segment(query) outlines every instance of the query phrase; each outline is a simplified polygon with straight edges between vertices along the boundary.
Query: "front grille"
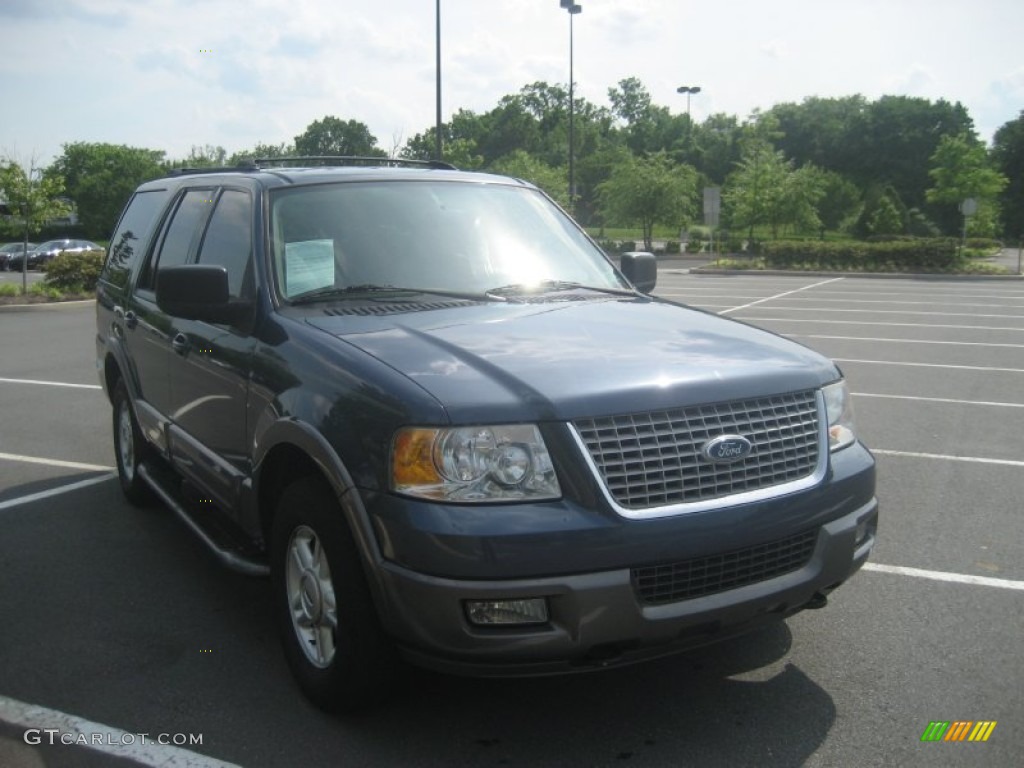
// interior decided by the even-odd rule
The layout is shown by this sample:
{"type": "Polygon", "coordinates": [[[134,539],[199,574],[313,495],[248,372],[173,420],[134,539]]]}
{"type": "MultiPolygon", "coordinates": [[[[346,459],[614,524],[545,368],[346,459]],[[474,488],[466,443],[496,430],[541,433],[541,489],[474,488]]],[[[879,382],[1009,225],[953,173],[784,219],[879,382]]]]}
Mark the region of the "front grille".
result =
{"type": "Polygon", "coordinates": [[[630,510],[644,510],[668,505],[711,500],[788,483],[811,476],[819,465],[820,439],[816,391],[805,392],[738,401],[575,421],[574,423],[610,494],[619,505],[630,510]],[[731,463],[713,463],[700,453],[705,442],[722,435],[742,435],[754,445],[749,455],[731,463]]]}
{"type": "Polygon", "coordinates": [[[784,539],[722,554],[702,557],[675,563],[632,569],[631,576],[635,591],[644,604],[657,604],[685,600],[721,592],[770,579],[802,568],[811,558],[817,539],[817,528],[784,539]]]}

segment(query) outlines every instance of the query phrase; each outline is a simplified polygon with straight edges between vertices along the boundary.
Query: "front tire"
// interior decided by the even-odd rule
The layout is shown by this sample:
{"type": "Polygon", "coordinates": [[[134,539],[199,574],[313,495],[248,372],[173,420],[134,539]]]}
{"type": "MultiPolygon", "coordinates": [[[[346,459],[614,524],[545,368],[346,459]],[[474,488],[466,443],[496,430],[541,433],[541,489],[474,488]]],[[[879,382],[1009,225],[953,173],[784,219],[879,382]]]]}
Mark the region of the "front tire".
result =
{"type": "Polygon", "coordinates": [[[119,380],[115,386],[112,398],[113,406],[113,440],[119,481],[123,493],[131,504],[142,507],[153,500],[153,493],[139,474],[138,467],[149,454],[149,449],[135,418],[128,393],[123,380],[119,380]]]}
{"type": "Polygon", "coordinates": [[[356,545],[333,492],[319,477],[304,477],[287,486],[278,502],[271,541],[271,574],[274,604],[286,658],[293,674],[306,696],[322,710],[354,713],[368,708],[385,697],[397,666],[392,649],[380,626],[356,545]]]}

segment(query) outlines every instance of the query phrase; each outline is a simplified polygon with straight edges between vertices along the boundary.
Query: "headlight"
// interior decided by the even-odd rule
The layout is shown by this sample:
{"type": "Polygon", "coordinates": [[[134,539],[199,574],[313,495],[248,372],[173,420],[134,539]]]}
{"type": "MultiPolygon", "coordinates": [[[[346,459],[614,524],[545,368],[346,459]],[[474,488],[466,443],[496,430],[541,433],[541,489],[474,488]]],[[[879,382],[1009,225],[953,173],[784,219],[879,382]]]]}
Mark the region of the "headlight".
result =
{"type": "Polygon", "coordinates": [[[829,449],[834,452],[850,445],[856,441],[853,419],[853,409],[849,391],[845,381],[841,380],[833,384],[823,387],[823,392],[828,422],[829,449]]]}
{"type": "Polygon", "coordinates": [[[425,428],[411,427],[400,429],[393,438],[391,470],[393,490],[408,495],[439,501],[462,503],[547,500],[559,498],[561,494],[550,456],[536,425],[498,425],[451,428],[425,428]]]}

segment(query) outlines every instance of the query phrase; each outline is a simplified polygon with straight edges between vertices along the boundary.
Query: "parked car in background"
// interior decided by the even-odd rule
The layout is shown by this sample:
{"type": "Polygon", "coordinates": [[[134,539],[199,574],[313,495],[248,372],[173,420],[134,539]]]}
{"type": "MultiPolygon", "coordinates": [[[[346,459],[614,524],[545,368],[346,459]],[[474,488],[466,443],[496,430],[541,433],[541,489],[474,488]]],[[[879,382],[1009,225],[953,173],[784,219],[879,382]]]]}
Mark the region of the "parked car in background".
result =
{"type": "MultiPolygon", "coordinates": [[[[27,252],[28,269],[41,269],[60,253],[80,253],[90,251],[97,251],[101,252],[105,250],[102,246],[91,241],[74,239],[57,239],[44,242],[27,252]]],[[[22,257],[20,253],[10,259],[9,269],[22,270],[22,257]]]]}
{"type": "Polygon", "coordinates": [[[20,259],[24,254],[28,250],[34,249],[39,244],[31,242],[26,244],[23,242],[14,242],[0,246],[0,271],[7,271],[10,267],[10,260],[16,256],[20,259]]]}

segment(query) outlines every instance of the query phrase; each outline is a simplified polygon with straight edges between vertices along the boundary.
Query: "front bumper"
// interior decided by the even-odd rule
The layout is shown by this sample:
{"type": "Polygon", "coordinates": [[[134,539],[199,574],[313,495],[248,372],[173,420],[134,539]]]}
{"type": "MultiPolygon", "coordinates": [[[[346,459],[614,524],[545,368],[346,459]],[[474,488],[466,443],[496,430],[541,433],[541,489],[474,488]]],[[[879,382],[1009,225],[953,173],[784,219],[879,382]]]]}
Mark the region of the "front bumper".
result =
{"type": "Polygon", "coordinates": [[[475,581],[429,576],[386,562],[380,579],[390,602],[383,619],[408,659],[421,665],[453,673],[499,676],[538,675],[581,671],[650,658],[721,640],[795,613],[846,581],[867,559],[874,542],[878,510],[876,498],[820,526],[809,562],[796,570],[763,581],[683,601],[652,605],[640,602],[628,568],[546,578],[475,581]],[[545,597],[550,617],[546,625],[517,628],[490,628],[471,625],[465,614],[465,601],[545,597]]]}

